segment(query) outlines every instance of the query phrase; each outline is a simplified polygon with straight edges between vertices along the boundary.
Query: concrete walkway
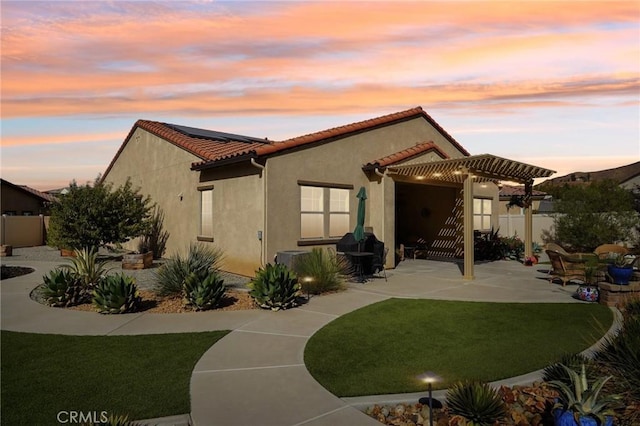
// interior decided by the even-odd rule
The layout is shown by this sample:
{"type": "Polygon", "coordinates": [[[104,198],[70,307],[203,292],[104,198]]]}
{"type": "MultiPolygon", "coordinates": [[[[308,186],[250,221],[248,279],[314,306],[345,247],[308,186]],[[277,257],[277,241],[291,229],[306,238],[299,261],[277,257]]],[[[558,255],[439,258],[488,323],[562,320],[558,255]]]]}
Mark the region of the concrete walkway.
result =
{"type": "MultiPolygon", "coordinates": [[[[143,313],[120,315],[98,315],[94,313],[50,308],[31,300],[28,293],[41,282],[41,277],[61,262],[32,262],[26,263],[8,258],[2,264],[34,267],[37,272],[1,282],[1,327],[5,330],[76,335],[127,335],[220,330],[233,330],[208,350],[197,363],[191,377],[191,423],[198,426],[215,425],[380,425],[356,408],[375,403],[415,401],[424,394],[410,394],[340,399],[327,391],[311,377],[304,365],[303,355],[306,342],[317,330],[338,317],[361,307],[393,297],[483,301],[520,302],[583,303],[573,298],[576,286],[563,287],[546,281],[541,267],[525,267],[516,262],[501,261],[477,265],[475,281],[464,281],[457,264],[419,260],[409,260],[401,263],[395,270],[387,271],[388,281],[378,277],[363,284],[351,284],[346,292],[314,297],[307,304],[292,310],[277,312],[259,310],[170,314],[143,313]]],[[[538,378],[536,373],[504,382],[529,382],[538,378]]]]}

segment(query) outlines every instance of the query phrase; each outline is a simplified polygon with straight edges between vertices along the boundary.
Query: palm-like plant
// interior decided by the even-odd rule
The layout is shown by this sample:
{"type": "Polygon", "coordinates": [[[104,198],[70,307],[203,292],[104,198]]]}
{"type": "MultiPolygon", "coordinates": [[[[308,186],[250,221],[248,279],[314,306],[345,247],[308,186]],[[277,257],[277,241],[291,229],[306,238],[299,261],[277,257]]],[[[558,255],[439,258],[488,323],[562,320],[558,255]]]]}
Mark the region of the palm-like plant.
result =
{"type": "Polygon", "coordinates": [[[70,258],[70,264],[61,265],[61,268],[71,271],[72,273],[80,278],[85,288],[95,287],[106,275],[111,268],[107,268],[107,261],[98,261],[98,250],[94,247],[90,248],[84,248],[81,250],[76,249],[74,252],[75,257],[70,258]]]}
{"type": "Polygon", "coordinates": [[[553,409],[572,413],[576,419],[580,417],[590,417],[598,420],[601,424],[605,424],[606,417],[613,415],[612,405],[619,401],[619,396],[615,395],[609,395],[599,398],[599,395],[603,387],[613,376],[604,377],[597,379],[591,386],[588,382],[585,365],[582,364],[580,374],[567,366],[562,365],[570,379],[571,385],[568,385],[562,381],[556,380],[549,382],[550,385],[558,390],[560,400],[553,409]]]}

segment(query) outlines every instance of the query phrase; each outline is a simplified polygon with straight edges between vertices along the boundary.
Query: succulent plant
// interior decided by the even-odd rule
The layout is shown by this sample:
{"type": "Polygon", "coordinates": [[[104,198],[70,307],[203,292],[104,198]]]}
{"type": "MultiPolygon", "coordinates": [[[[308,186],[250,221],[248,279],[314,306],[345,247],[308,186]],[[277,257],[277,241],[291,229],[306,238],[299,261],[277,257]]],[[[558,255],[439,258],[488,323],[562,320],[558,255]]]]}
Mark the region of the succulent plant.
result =
{"type": "Polygon", "coordinates": [[[590,359],[578,353],[566,354],[562,355],[559,361],[544,368],[542,379],[546,382],[560,381],[570,386],[572,378],[566,370],[565,366],[573,370],[580,369],[583,364],[585,366],[588,377],[598,372],[599,367],[590,359]]]}
{"type": "Polygon", "coordinates": [[[559,380],[548,382],[559,391],[559,401],[554,408],[554,410],[573,413],[574,417],[590,417],[597,420],[600,424],[605,424],[607,416],[613,415],[612,407],[619,400],[619,396],[615,395],[608,395],[599,399],[599,394],[606,382],[610,380],[612,376],[603,377],[596,380],[590,385],[587,378],[585,365],[582,364],[580,373],[564,365],[561,365],[569,376],[571,384],[569,385],[559,380]]]}
{"type": "Polygon", "coordinates": [[[492,425],[504,417],[506,413],[505,405],[499,392],[486,383],[474,381],[456,382],[448,389],[446,399],[450,413],[464,417],[468,421],[466,425],[492,425]]]}
{"type": "Polygon", "coordinates": [[[93,303],[101,313],[110,314],[126,313],[135,311],[139,306],[141,302],[134,279],[123,274],[110,275],[96,285],[93,294],[93,303]]]}
{"type": "Polygon", "coordinates": [[[283,264],[268,264],[263,268],[261,267],[256,273],[255,277],[249,284],[250,294],[258,304],[262,308],[274,310],[287,309],[296,306],[296,300],[300,286],[297,281],[296,274],[283,264]]]}
{"type": "Polygon", "coordinates": [[[184,299],[185,305],[194,307],[197,311],[210,309],[216,306],[221,300],[225,293],[226,289],[222,278],[217,273],[211,273],[204,277],[192,271],[185,280],[183,286],[184,299]]]}
{"type": "Polygon", "coordinates": [[[107,261],[98,261],[98,250],[94,247],[79,250],[77,248],[74,252],[75,257],[70,258],[70,264],[61,265],[61,268],[66,269],[70,271],[82,279],[83,285],[88,288],[95,286],[100,282],[109,271],[109,268],[106,267],[107,261]]]}
{"type": "Polygon", "coordinates": [[[62,269],[57,269],[50,271],[49,275],[43,276],[44,285],[42,288],[42,294],[46,302],[51,306],[62,307],[73,306],[81,303],[84,298],[84,291],[81,279],[69,271],[62,269]]]}

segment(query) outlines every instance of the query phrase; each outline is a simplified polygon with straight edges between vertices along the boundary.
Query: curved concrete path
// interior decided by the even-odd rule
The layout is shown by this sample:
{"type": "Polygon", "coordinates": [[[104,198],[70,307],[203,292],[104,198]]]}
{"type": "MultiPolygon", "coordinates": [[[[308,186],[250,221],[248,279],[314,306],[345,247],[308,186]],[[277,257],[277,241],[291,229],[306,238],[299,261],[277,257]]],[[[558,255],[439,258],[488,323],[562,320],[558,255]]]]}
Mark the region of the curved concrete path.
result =
{"type": "MultiPolygon", "coordinates": [[[[334,319],[361,307],[393,297],[512,302],[584,303],[571,297],[576,286],[563,287],[548,283],[537,267],[526,268],[516,262],[500,261],[476,266],[476,281],[463,281],[457,264],[417,260],[404,261],[396,270],[387,271],[388,280],[375,279],[363,284],[350,284],[348,291],[311,298],[307,304],[292,310],[277,312],[259,310],[170,314],[143,313],[106,316],[93,313],[49,308],[31,300],[27,295],[41,281],[41,277],[60,262],[22,262],[8,259],[2,262],[8,265],[30,266],[36,269],[35,273],[5,281],[1,285],[1,328],[6,330],[77,335],[127,335],[218,330],[233,330],[205,353],[195,366],[191,380],[191,420],[193,425],[373,425],[380,424],[355,408],[375,403],[414,402],[424,394],[409,394],[339,399],[327,391],[311,377],[304,365],[303,355],[306,342],[315,332],[334,319]]],[[[537,373],[509,380],[504,383],[530,382],[539,378],[537,373]]]]}

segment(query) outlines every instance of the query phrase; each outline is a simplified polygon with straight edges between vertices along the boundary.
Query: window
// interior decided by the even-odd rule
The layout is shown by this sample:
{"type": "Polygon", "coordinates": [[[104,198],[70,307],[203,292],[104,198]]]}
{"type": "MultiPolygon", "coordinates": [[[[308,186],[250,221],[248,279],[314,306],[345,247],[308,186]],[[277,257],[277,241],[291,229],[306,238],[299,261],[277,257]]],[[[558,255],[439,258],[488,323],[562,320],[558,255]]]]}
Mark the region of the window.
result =
{"type": "Polygon", "coordinates": [[[307,185],[301,184],[300,189],[301,233],[301,239],[327,239],[340,237],[349,231],[350,225],[350,217],[349,198],[351,186],[337,187],[339,185],[319,184],[307,185]]]}
{"type": "Polygon", "coordinates": [[[201,208],[200,219],[200,228],[198,240],[207,241],[212,241],[213,235],[213,187],[207,187],[197,188],[200,192],[200,204],[201,208]]]}
{"type": "Polygon", "coordinates": [[[482,231],[491,229],[492,203],[492,199],[474,198],[473,202],[474,222],[474,230],[480,230],[482,231]]]}

